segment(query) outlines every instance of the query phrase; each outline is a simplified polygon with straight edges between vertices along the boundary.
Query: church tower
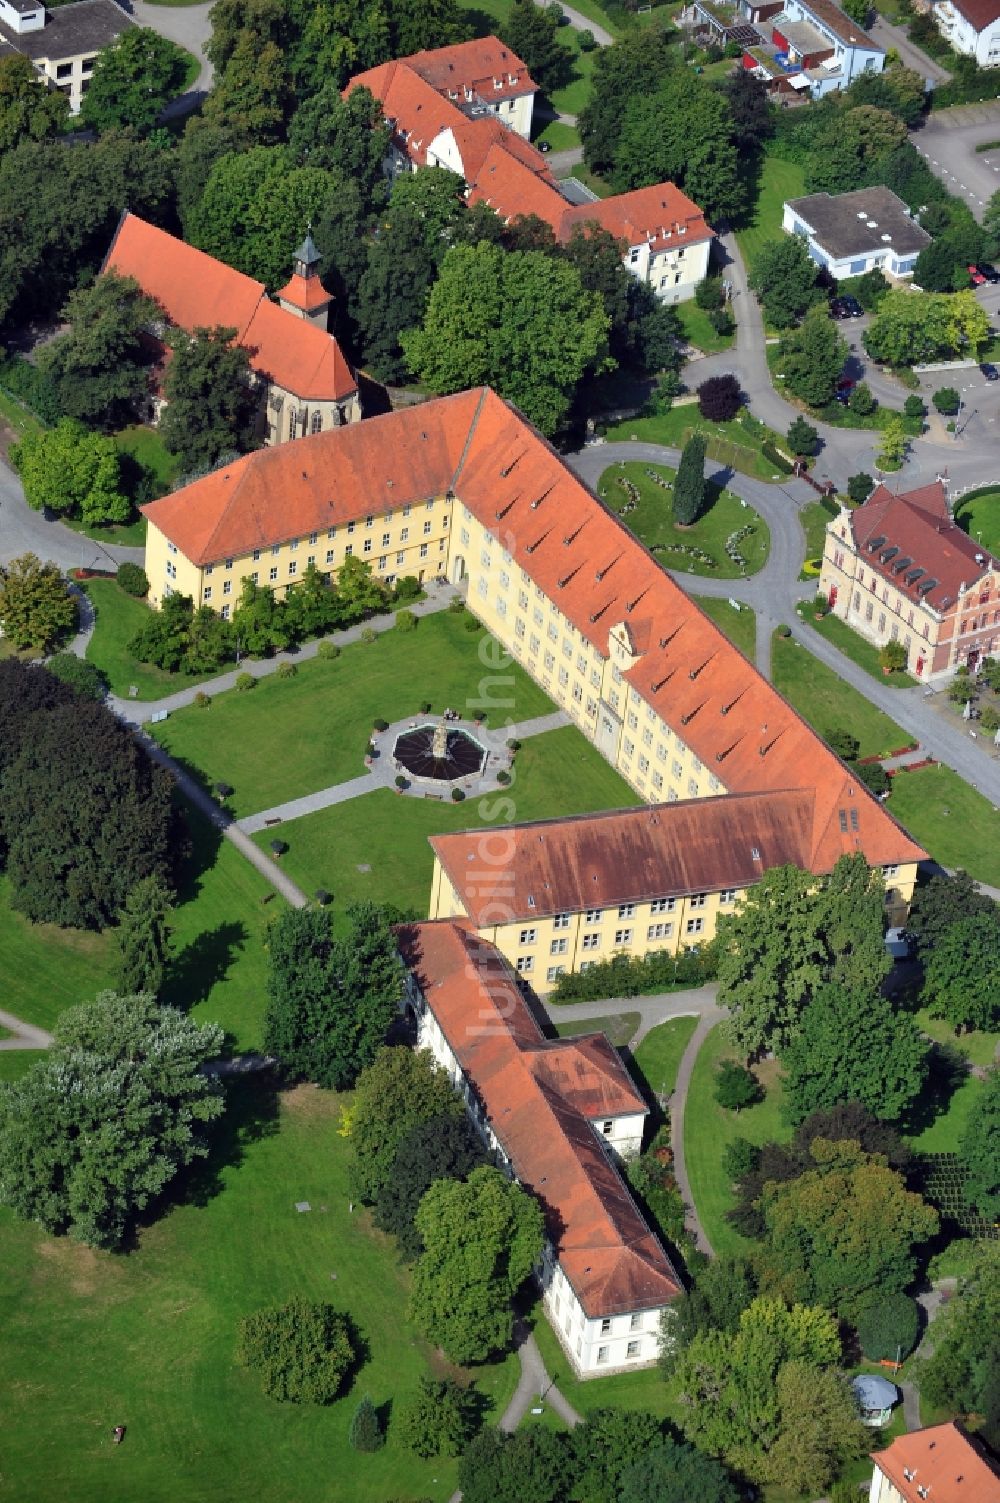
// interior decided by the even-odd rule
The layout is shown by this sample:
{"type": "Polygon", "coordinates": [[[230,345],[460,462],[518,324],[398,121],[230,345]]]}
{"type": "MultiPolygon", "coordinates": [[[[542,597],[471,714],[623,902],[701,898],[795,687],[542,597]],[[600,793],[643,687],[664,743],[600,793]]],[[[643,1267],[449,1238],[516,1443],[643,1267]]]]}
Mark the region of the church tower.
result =
{"type": "Polygon", "coordinates": [[[321,258],[312,238],[310,226],[303,242],[294,254],[292,276],[286,285],[277,292],[278,304],[282,309],[308,321],[327,333],[329,324],[329,312],[334,298],[325,290],[318,273],[318,266],[321,258]]]}

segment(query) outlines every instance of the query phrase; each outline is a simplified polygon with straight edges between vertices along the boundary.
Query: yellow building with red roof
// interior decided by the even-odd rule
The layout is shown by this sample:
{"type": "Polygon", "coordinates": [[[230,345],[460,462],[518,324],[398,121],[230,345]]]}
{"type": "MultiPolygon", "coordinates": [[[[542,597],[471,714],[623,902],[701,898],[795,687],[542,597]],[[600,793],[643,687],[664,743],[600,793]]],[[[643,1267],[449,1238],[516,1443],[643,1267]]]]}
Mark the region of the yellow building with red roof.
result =
{"type": "Polygon", "coordinates": [[[134,279],[145,294],[160,304],[166,324],[192,332],[197,328],[235,328],[235,342],[247,350],[250,364],[264,395],[261,438],[272,445],[360,420],[361,408],[357,380],[327,324],[332,300],[318,276],[319,254],[309,234],[292,259],[293,274],[272,303],[264,285],[126,210],[101,270],[134,279]]]}

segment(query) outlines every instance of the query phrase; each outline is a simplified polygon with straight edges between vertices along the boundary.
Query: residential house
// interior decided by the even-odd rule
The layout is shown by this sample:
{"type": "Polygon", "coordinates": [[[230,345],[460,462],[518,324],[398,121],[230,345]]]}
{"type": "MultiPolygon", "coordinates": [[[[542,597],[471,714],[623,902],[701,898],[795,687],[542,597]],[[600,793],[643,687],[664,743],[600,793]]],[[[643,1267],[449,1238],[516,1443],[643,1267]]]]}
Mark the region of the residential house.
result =
{"type": "Polygon", "coordinates": [[[926,683],[950,677],[961,664],[974,668],[984,656],[1000,656],[1000,563],[953,521],[941,480],[914,490],[895,494],[881,483],[864,505],[854,510],[843,508],[827,527],[820,583],[834,613],[867,640],[880,647],[890,640],[900,640],[906,649],[908,670],[926,683]]]}
{"type": "MultiPolygon", "coordinates": [[[[472,830],[429,837],[435,858],[429,912],[431,919],[453,917],[471,922],[480,935],[494,944],[540,996],[549,993],[562,973],[581,972],[619,955],[639,959],[658,952],[674,956],[712,941],[719,917],[731,912],[766,871],[787,863],[820,874],[828,873],[845,849],[838,826],[817,820],[817,792],[814,786],[763,793],[728,793],[506,827],[502,845],[495,844],[490,830],[472,830]]],[[[919,848],[896,835],[890,843],[894,860],[883,865],[888,925],[904,923],[912,893],[919,848]]]]}
{"type": "MultiPolygon", "coordinates": [[[[333,575],[348,556],[361,556],[384,581],[402,573],[446,575],[467,594],[469,608],[644,799],[659,804],[731,794],[777,795],[807,789],[812,800],[795,814],[812,829],[799,848],[813,870],[829,870],[841,854],[860,851],[873,866],[898,869],[890,878],[906,900],[922,853],[884,809],[553,449],[507,402],[483,387],[312,436],[295,446],[259,451],[142,508],[147,519],[146,567],[154,606],[173,588],[226,614],[246,575],[285,594],[310,563],[333,575]]],[[[762,828],[755,812],[725,861],[690,878],[714,893],[744,887],[754,869],[752,828],[762,828]]]]}
{"type": "Polygon", "coordinates": [[[68,96],[71,114],[78,114],[92,74],[97,55],[135,23],[116,0],[77,0],[48,12],[40,0],[0,0],[0,55],[16,52],[29,58],[45,84],[55,87],[68,96]]]}
{"type": "MultiPolygon", "coordinates": [[[[472,109],[463,87],[441,90],[440,82],[448,77],[444,60],[461,49],[448,48],[382,64],[352,79],[345,92],[364,86],[379,100],[392,131],[385,167],[389,177],[431,165],[446,168],[465,179],[469,204],[486,203],[505,221],[532,214],[548,224],[559,241],[566,241],[578,225],[599,224],[621,241],[624,264],[637,279],[648,282],[664,302],[688,300],[707,273],[713,234],[700,209],[673,184],[666,183],[601,200],[578,182],[572,190],[555,179],[545,158],[502,113],[472,109]]],[[[504,50],[495,37],[462,46],[504,50]]],[[[514,73],[517,88],[525,89],[526,74],[514,73]]],[[[518,70],[525,67],[514,57],[518,70]]]]}
{"type": "Polygon", "coordinates": [[[400,61],[432,87],[440,96],[455,103],[461,111],[472,118],[494,115],[508,128],[526,140],[530,140],[534,102],[539,87],[531,78],[526,65],[507,45],[495,36],[486,36],[432,50],[412,54],[400,61]]]}
{"type": "Polygon", "coordinates": [[[931,13],[941,33],[957,52],[972,57],[980,67],[1000,67],[1000,0],[938,0],[931,6],[931,13]]]}
{"type": "Polygon", "coordinates": [[[907,205],[895,193],[881,185],[833,195],[821,192],[784,203],[782,229],[805,240],[811,257],[838,281],[878,269],[889,277],[904,278],[911,276],[918,256],[932,238],[913,218],[907,205]]]}
{"type": "Polygon", "coordinates": [[[886,53],[832,0],[786,0],[783,5],[752,0],[739,0],[733,5],[720,4],[717,0],[694,0],[693,7],[697,24],[708,30],[719,43],[737,42],[743,49],[742,65],[779,92],[807,94],[814,99],[848,87],[861,74],[883,71],[886,53]]]}
{"type": "MultiPolygon", "coordinates": [[[[162,350],[167,325],[185,329],[222,327],[236,329],[235,342],[246,350],[262,391],[261,436],[269,446],[360,420],[361,411],[357,381],[334,336],[326,329],[332,300],[318,277],[319,254],[309,234],[291,259],[293,270],[289,281],[278,293],[278,304],[271,301],[263,284],[241,273],[126,210],[101,270],[132,278],[164,311],[164,324],[153,332],[162,350]]],[[[162,407],[162,397],[154,396],[154,412],[162,407]]]]}
{"type": "Polygon", "coordinates": [[[535,1270],[545,1311],[574,1371],[582,1378],[655,1364],[658,1356],[661,1318],[681,1290],[680,1278],[632,1198],[616,1160],[639,1151],[648,1107],[606,1037],[598,1032],[569,1040],[546,1040],[520,991],[516,976],[500,953],[463,923],[443,922],[405,926],[399,933],[401,954],[408,969],[406,1007],[417,1027],[417,1041],[446,1070],[476,1129],[501,1168],[538,1198],[545,1216],[545,1247],[535,1270]]]}
{"type": "Polygon", "coordinates": [[[956,1423],[952,1422],[897,1436],[886,1449],[871,1454],[874,1467],[868,1503],[1000,1503],[1000,1473],[983,1448],[956,1423]]]}

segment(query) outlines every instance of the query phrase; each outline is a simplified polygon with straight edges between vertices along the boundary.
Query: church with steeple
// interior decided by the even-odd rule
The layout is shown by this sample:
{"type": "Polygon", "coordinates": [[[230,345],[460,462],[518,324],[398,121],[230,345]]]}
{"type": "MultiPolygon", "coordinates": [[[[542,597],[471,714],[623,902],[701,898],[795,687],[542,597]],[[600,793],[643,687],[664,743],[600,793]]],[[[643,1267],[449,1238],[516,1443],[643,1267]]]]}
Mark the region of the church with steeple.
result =
{"type": "MultiPolygon", "coordinates": [[[[321,257],[309,230],[291,258],[291,276],[272,302],[264,285],[127,211],[123,216],[101,271],[134,279],[146,295],[158,303],[163,312],[163,324],[187,330],[222,327],[235,329],[234,343],[246,349],[261,396],[259,437],[265,445],[275,445],[361,420],[362,412],[357,379],[329,327],[334,300],[319,276],[321,257]]],[[[155,389],[150,395],[154,420],[163,406],[162,393],[155,389]]]]}

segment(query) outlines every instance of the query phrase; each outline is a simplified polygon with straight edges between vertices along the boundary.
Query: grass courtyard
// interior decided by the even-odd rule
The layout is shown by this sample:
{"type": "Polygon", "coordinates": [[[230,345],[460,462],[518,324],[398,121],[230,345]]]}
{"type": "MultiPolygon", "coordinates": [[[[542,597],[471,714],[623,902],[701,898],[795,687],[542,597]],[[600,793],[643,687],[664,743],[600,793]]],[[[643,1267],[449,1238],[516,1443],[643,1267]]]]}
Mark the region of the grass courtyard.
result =
{"type": "Polygon", "coordinates": [[[904,671],[895,671],[887,675],[883,674],[879,659],[879,649],[855,632],[848,624],[832,613],[816,620],[809,601],[800,610],[801,618],[861,668],[886,686],[901,688],[914,686],[917,680],[904,671]]]}
{"type": "Polygon", "coordinates": [[[759,189],[755,205],[746,225],[737,232],[737,239],[741,253],[751,273],[756,258],[764,245],[781,238],[783,232],[781,228],[784,202],[802,195],[804,191],[804,172],[800,164],[783,159],[769,152],[765,156],[759,179],[759,189]]]}
{"type": "Polygon", "coordinates": [[[130,651],[130,643],[147,620],[150,607],[143,601],[130,596],[112,579],[92,579],[81,584],[95,610],[95,627],[86,651],[86,658],[107,675],[112,692],[127,698],[132,684],[138,688],[138,699],[156,699],[184,688],[196,682],[196,676],[168,672],[155,666],[138,662],[130,651]]]}
{"type": "Polygon", "coordinates": [[[484,632],[465,630],[465,617],[443,612],[421,619],[415,632],[384,632],[374,643],[349,645],[336,660],[303,660],[293,678],[268,677],[246,694],[233,690],[216,697],[208,709],[192,706],[176,712],[155,729],[161,745],[210,785],[223,780],[235,790],[228,804],[238,818],[362,774],[367,741],[376,717],[392,722],[417,713],[421,702],[430,701],[436,713],[450,705],[470,715],[478,699],[489,695],[495,725],[545,714],[554,708],[542,690],[514,663],[500,672],[485,669],[477,651],[484,632]]]}
{"type": "Polygon", "coordinates": [[[309,894],[322,887],[331,892],[338,912],[351,902],[369,898],[424,916],[427,912],[433,864],[429,835],[515,820],[520,821],[631,806],[640,801],[630,788],[576,729],[570,725],[527,740],[517,755],[511,789],[458,804],[402,797],[383,789],[281,825],[253,837],[264,850],[277,832],[290,848],[281,858],[282,867],[309,894]]]}
{"type": "Polygon", "coordinates": [[[651,1091],[666,1096],[674,1090],[680,1061],[697,1025],[697,1016],[670,1019],[653,1028],[640,1043],[634,1054],[635,1064],[645,1079],[651,1091]]]}
{"type": "Polygon", "coordinates": [[[707,457],[721,466],[730,467],[752,477],[768,481],[777,481],[784,478],[762,452],[761,444],[768,439],[783,447],[785,439],[762,425],[755,425],[752,431],[742,425],[738,418],[728,422],[715,422],[701,418],[696,403],[680,403],[654,415],[629,418],[606,428],[604,432],[608,442],[623,442],[631,439],[681,449],[696,430],[705,436],[707,457]]]}
{"type": "Polygon", "coordinates": [[[694,524],[681,528],[673,520],[673,485],[676,472],[668,467],[629,462],[608,467],[600,478],[599,493],[617,514],[638,494],[638,503],[621,519],[666,568],[717,578],[738,578],[758,572],[766,561],[770,544],[770,533],[764,520],[729,491],[710,483],[707,508],[694,524]],[[746,562],[745,572],[727,554],[728,539],[746,562]],[[754,530],[737,541],[737,534],[750,527],[754,530]]]}
{"type": "Polygon", "coordinates": [[[697,603],[700,609],[713,620],[722,631],[752,663],[755,659],[756,633],[756,612],[744,604],[738,612],[725,600],[708,597],[697,597],[697,603]]]}
{"type": "Polygon", "coordinates": [[[775,686],[804,718],[824,737],[840,729],[847,729],[860,740],[860,757],[887,754],[908,744],[910,738],[907,733],[825,665],[792,639],[775,634],[772,647],[773,682],[775,686]]]}
{"type": "Polygon", "coordinates": [[[1000,814],[991,803],[948,767],[933,766],[895,776],[887,808],[942,865],[954,868],[963,867],[975,878],[989,885],[1000,886],[1000,814]]]}
{"type": "Polygon", "coordinates": [[[967,495],[956,504],[954,514],[959,526],[991,552],[1000,554],[1000,488],[967,495]]]}
{"type": "MultiPolygon", "coordinates": [[[[3,1494],[27,1503],[71,1496],[78,1503],[140,1498],[146,1503],[240,1503],[250,1495],[273,1503],[370,1503],[374,1499],[419,1497],[442,1503],[455,1488],[456,1463],[416,1459],[392,1439],[392,1408],[441,1364],[405,1319],[409,1276],[399,1265],[391,1241],[372,1230],[367,1212],[348,1213],[348,1144],[337,1131],[343,1097],[308,1086],[273,1095],[260,1079],[235,1085],[216,1154],[189,1184],[187,1197],[140,1233],[138,1248],[124,1256],[92,1252],[0,1213],[0,1252],[5,1272],[0,1300],[0,1396],[5,1419],[3,1494]],[[259,1306],[297,1296],[329,1300],[354,1320],[368,1351],[348,1393],[328,1407],[281,1404],[263,1397],[254,1378],[233,1364],[237,1321],[259,1306]],[[389,1417],[389,1444],[375,1455],[356,1455],[348,1446],[347,1433],[356,1404],[366,1392],[389,1417]],[[111,1427],[127,1425],[125,1445],[112,1446],[111,1427]],[[295,1201],[309,1201],[311,1212],[297,1215],[295,1201]]],[[[516,1383],[517,1361],[510,1359],[475,1371],[477,1384],[496,1404],[489,1417],[494,1422],[516,1383]]]]}
{"type": "Polygon", "coordinates": [[[694,300],[690,299],[677,305],[676,310],[680,320],[683,336],[692,345],[709,354],[718,353],[731,348],[735,340],[735,333],[719,334],[710,321],[707,311],[699,307],[694,300]]]}

